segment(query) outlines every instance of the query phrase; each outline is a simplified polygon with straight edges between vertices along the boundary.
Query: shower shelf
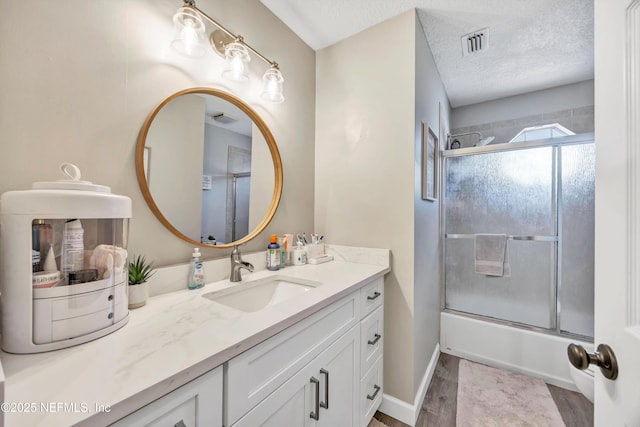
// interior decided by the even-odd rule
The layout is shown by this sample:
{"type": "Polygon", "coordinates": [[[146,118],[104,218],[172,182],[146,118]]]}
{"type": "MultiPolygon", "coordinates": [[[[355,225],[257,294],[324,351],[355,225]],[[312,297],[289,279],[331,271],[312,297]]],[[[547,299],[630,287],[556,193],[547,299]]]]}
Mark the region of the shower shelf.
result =
{"type": "MultiPolygon", "coordinates": [[[[532,241],[538,241],[553,242],[558,241],[558,236],[525,235],[507,235],[507,240],[532,241]]],[[[449,233],[445,234],[445,238],[456,239],[474,239],[476,234],[453,234],[449,233]]]]}

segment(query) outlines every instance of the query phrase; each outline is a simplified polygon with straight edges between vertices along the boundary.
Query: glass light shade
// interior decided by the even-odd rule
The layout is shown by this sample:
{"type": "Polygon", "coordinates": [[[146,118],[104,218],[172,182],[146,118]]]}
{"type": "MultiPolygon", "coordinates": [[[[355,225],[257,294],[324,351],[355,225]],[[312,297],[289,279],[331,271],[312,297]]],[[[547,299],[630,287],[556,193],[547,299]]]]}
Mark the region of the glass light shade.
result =
{"type": "Polygon", "coordinates": [[[222,73],[222,77],[231,80],[239,82],[244,82],[248,80],[249,63],[250,57],[246,47],[242,43],[236,42],[232,42],[225,46],[225,67],[222,73]]]}
{"type": "Polygon", "coordinates": [[[281,103],[284,101],[283,88],[284,79],[279,69],[273,66],[267,70],[263,76],[263,89],[261,95],[262,98],[273,103],[281,103]]]}
{"type": "Polygon", "coordinates": [[[197,12],[187,7],[181,7],[176,13],[173,18],[174,28],[174,39],[170,45],[181,54],[192,57],[199,57],[204,55],[205,51],[202,42],[204,37],[205,27],[202,20],[197,12]]]}

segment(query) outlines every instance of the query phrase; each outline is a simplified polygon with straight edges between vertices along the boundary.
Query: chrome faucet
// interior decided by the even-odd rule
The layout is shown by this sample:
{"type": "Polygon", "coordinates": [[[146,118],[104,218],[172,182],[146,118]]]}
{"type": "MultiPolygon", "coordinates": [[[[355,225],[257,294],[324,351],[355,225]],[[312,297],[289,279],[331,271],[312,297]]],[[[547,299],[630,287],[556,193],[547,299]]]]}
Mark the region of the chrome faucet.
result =
{"type": "Polygon", "coordinates": [[[231,261],[231,265],[230,282],[239,282],[242,280],[241,273],[240,269],[246,269],[253,273],[254,267],[251,263],[243,261],[239,250],[238,245],[234,245],[233,249],[230,256],[231,261]]]}

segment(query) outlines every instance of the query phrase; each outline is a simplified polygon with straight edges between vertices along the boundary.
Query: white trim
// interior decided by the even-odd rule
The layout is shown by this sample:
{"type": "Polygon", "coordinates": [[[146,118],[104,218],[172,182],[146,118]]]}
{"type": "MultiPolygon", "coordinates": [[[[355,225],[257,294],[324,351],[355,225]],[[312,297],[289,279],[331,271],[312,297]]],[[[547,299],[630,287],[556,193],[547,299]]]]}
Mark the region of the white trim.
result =
{"type": "Polygon", "coordinates": [[[428,387],[432,380],[440,353],[440,346],[437,344],[432,354],[431,358],[416,394],[413,405],[387,394],[383,394],[382,400],[379,411],[388,415],[400,421],[413,427],[416,423],[422,407],[422,403],[426,395],[428,387]]]}
{"type": "Polygon", "coordinates": [[[628,179],[627,204],[628,208],[627,219],[629,230],[627,237],[627,245],[628,251],[627,258],[629,271],[627,285],[627,326],[635,326],[639,324],[640,316],[640,279],[636,262],[640,244],[640,228],[636,219],[640,208],[640,200],[637,196],[640,185],[640,174],[639,170],[640,154],[637,144],[640,139],[640,130],[636,118],[638,113],[640,101],[637,96],[640,79],[636,74],[640,66],[640,56],[636,55],[640,33],[637,28],[640,2],[634,1],[628,7],[626,13],[627,48],[626,55],[627,70],[626,77],[628,89],[626,93],[628,97],[626,101],[626,109],[628,164],[627,171],[628,179]]]}
{"type": "Polygon", "coordinates": [[[413,427],[416,424],[413,420],[414,407],[404,401],[387,394],[383,394],[381,404],[378,410],[379,411],[400,421],[413,427]]]}

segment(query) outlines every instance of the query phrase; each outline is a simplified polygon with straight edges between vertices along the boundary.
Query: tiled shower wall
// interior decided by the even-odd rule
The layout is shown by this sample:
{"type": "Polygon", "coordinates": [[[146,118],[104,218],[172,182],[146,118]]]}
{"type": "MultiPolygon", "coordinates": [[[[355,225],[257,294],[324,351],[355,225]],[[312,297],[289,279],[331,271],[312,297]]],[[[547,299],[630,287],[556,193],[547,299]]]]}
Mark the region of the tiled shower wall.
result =
{"type": "MultiPolygon", "coordinates": [[[[590,132],[594,131],[594,106],[583,107],[563,110],[549,113],[542,113],[514,119],[497,121],[483,124],[452,129],[451,134],[456,134],[470,132],[480,132],[484,137],[495,136],[491,144],[496,144],[509,142],[516,134],[526,127],[557,123],[578,134],[590,132]]],[[[474,146],[478,141],[478,135],[456,137],[461,143],[461,147],[467,147],[474,146]]]]}

